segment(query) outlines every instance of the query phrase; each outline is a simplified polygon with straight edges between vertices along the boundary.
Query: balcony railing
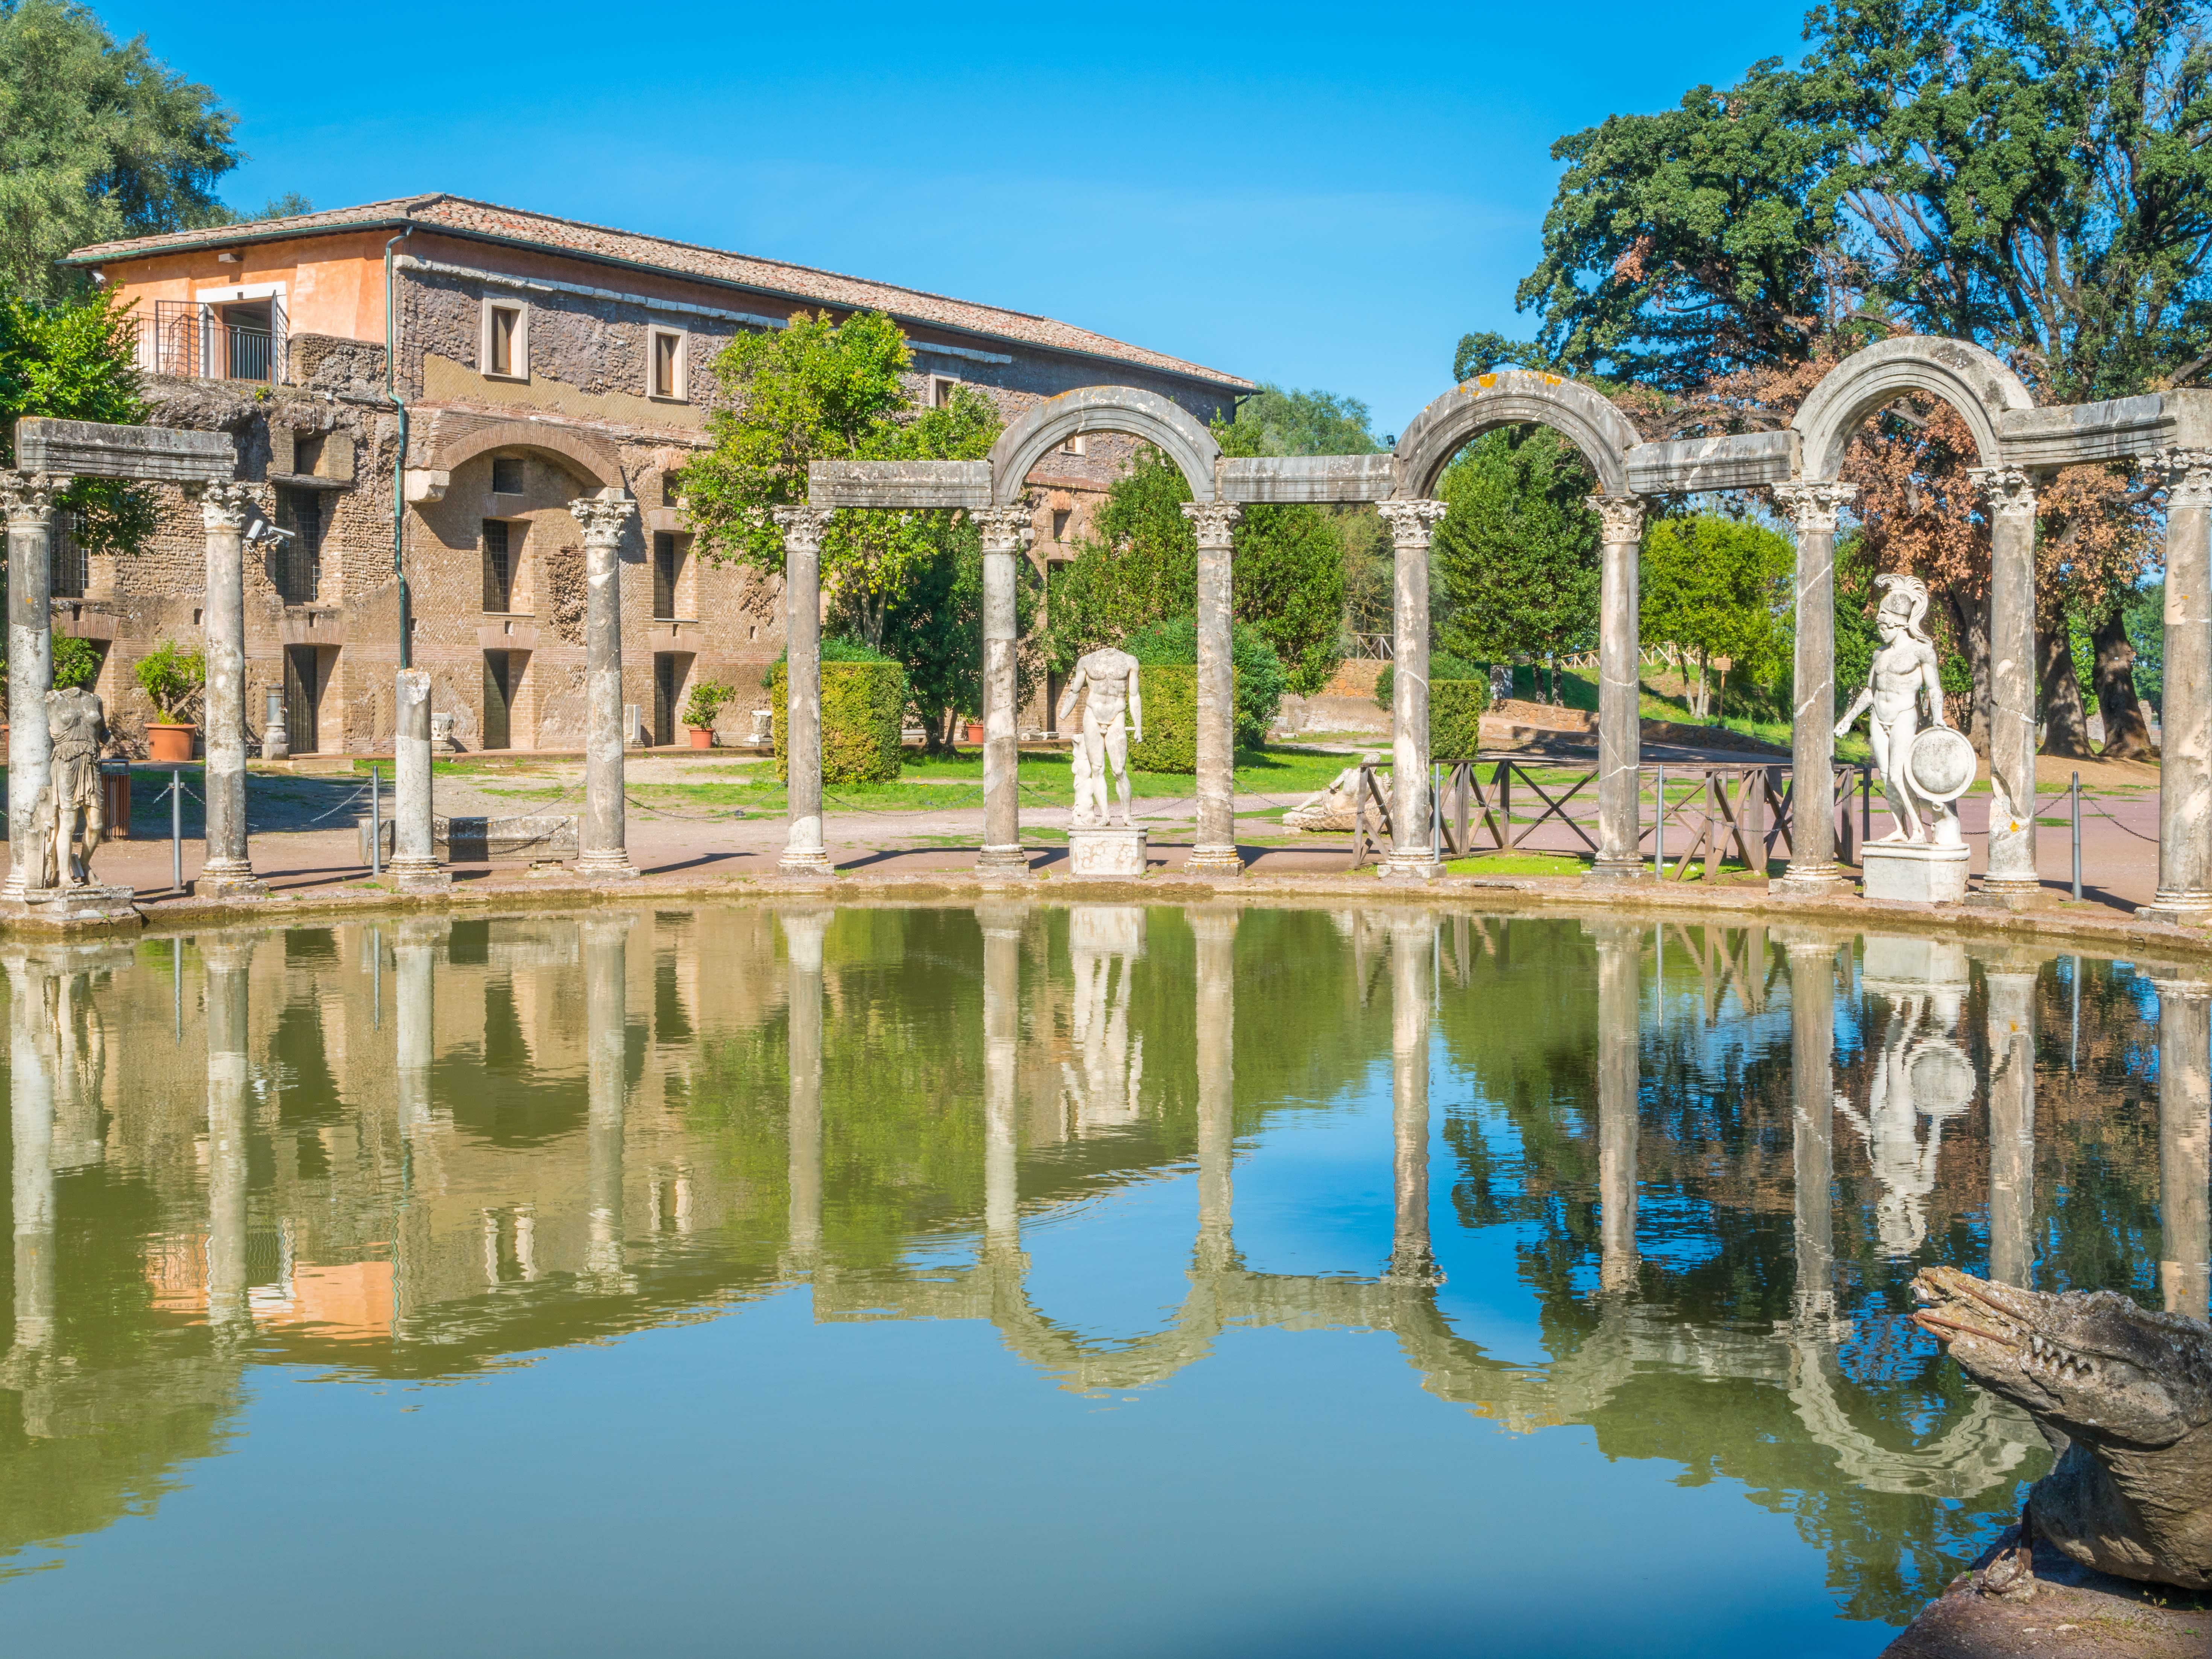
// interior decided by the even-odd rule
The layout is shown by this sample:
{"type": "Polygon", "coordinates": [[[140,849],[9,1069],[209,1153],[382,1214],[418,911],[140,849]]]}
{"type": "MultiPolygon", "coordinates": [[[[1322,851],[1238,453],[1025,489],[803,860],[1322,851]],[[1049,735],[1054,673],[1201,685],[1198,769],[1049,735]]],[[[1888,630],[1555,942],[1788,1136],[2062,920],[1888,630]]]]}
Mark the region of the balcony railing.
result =
{"type": "Polygon", "coordinates": [[[183,378],[202,378],[266,383],[281,377],[283,337],[270,330],[233,324],[204,311],[200,307],[179,302],[161,302],[155,315],[137,317],[137,362],[141,372],[183,378]]]}

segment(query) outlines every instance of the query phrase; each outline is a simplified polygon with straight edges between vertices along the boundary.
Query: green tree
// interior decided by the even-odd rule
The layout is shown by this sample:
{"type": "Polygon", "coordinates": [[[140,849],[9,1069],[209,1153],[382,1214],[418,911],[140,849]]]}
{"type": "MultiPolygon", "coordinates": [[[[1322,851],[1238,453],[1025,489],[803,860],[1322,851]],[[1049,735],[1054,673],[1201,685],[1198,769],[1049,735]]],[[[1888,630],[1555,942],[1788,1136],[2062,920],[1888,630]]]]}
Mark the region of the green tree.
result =
{"type": "Polygon", "coordinates": [[[1216,426],[1217,435],[1233,431],[1235,441],[1223,435],[1224,448],[1237,455],[1372,454],[1389,446],[1372,434],[1369,407],[1360,399],[1325,392],[1290,390],[1261,381],[1256,392],[1238,400],[1233,421],[1216,426]]]}
{"type": "MultiPolygon", "coordinates": [[[[1596,626],[1600,577],[1598,525],[1583,500],[1595,488],[1587,466],[1568,440],[1547,427],[1491,431],[1468,446],[1445,471],[1437,491],[1449,510],[1435,532],[1431,552],[1432,584],[1441,601],[1437,641],[1459,657],[1486,661],[1510,660],[1526,653],[1545,662],[1587,646],[1596,626]]],[[[1559,701],[1555,665],[1549,695],[1559,701]]]]}
{"type": "MultiPolygon", "coordinates": [[[[17,296],[0,302],[0,459],[11,467],[15,422],[27,416],[129,424],[143,421],[146,413],[137,369],[133,319],[111,293],[96,292],[82,300],[44,302],[17,296]]],[[[150,490],[120,480],[83,479],[72,483],[59,500],[62,510],[76,514],[75,534],[79,545],[94,553],[128,553],[142,547],[154,529],[155,503],[150,490]]]]}
{"type": "MultiPolygon", "coordinates": [[[[860,313],[837,324],[824,314],[796,318],[781,331],[737,335],[715,360],[714,372],[725,400],[710,416],[714,448],[688,463],[681,474],[685,516],[697,550],[709,560],[735,560],[772,573],[782,569],[784,545],[770,509],[805,501],[808,465],[815,460],[976,459],[987,455],[1002,425],[993,403],[963,386],[944,407],[916,411],[902,384],[911,357],[897,325],[882,313],[860,313]]],[[[881,647],[890,606],[921,568],[945,555],[952,532],[942,512],[847,509],[832,517],[822,546],[823,583],[844,624],[872,646],[881,647]]]]}
{"type": "Polygon", "coordinates": [[[230,216],[212,193],[216,181],[241,160],[233,137],[234,117],[208,88],[176,75],[149,52],[143,37],[118,46],[89,9],[63,0],[7,0],[0,8],[0,275],[15,295],[49,301],[82,290],[83,276],[55,264],[62,255],[85,245],[224,222],[230,216]]]}
{"type": "Polygon", "coordinates": [[[1711,718],[1706,674],[1716,659],[1726,661],[1721,678],[1721,714],[1725,716],[1726,686],[1731,672],[1754,681],[1772,675],[1781,665],[1788,634],[1781,620],[1790,602],[1795,550],[1788,539],[1761,525],[1712,514],[1659,520],[1648,526],[1644,538],[1640,577],[1640,633],[1647,642],[1669,642],[1698,653],[1698,664],[1692,712],[1698,720],[1711,718]]]}
{"type": "MultiPolygon", "coordinates": [[[[1238,750],[1261,750],[1290,682],[1274,647],[1257,627],[1238,621],[1232,624],[1231,653],[1234,689],[1233,744],[1238,750]]],[[[1197,659],[1196,618],[1187,616],[1154,623],[1133,633],[1122,644],[1141,664],[1194,665],[1197,659]]]]}

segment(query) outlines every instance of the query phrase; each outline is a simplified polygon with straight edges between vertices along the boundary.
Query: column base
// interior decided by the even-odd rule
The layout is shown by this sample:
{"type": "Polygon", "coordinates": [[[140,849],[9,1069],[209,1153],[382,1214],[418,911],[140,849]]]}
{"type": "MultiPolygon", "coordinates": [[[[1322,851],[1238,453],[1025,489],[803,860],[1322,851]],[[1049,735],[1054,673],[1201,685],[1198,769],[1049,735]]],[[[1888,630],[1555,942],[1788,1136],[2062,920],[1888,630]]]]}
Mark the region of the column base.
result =
{"type": "Polygon", "coordinates": [[[1244,872],[1244,862],[1234,845],[1200,845],[1195,847],[1182,867],[1183,873],[1214,877],[1239,878],[1244,872]]]}
{"type": "Polygon", "coordinates": [[[1438,1286],[1445,1283],[1445,1275],[1437,1266],[1431,1249],[1425,1247],[1395,1249],[1382,1277],[1384,1283],[1424,1288],[1438,1286]]]}
{"type": "Polygon", "coordinates": [[[395,858],[385,866],[385,874],[400,891],[426,891],[442,890],[451,887],[453,881],[451,871],[433,859],[395,858]]]}
{"type": "Polygon", "coordinates": [[[575,866],[576,873],[588,881],[616,881],[638,878],[640,873],[630,860],[625,849],[618,849],[584,854],[579,859],[575,866]]]}
{"type": "Polygon", "coordinates": [[[2001,878],[1994,879],[1985,877],[1980,889],[1965,898],[1962,903],[1971,908],[2002,909],[2017,912],[2029,908],[2043,897],[2041,882],[2019,878],[2001,878]]]}
{"type": "Polygon", "coordinates": [[[1769,879],[1768,892],[1773,896],[1809,899],[1848,896],[1852,878],[1841,866],[1830,862],[1815,865],[1790,865],[1780,877],[1769,879]]]}
{"type": "Polygon", "coordinates": [[[1652,867],[1640,858],[1634,860],[1598,860],[1581,879],[1587,884],[1612,884],[1644,881],[1653,878],[1652,867]]]}
{"type": "Polygon", "coordinates": [[[986,880],[1025,880],[1031,873],[1027,849],[1018,844],[1006,846],[986,846],[981,850],[975,866],[976,875],[986,880]]]}
{"type": "Polygon", "coordinates": [[[2191,891],[2160,891],[2155,893],[2151,905],[2140,907],[2133,913],[2136,919],[2148,924],[2182,927],[2212,927],[2212,893],[2191,891]]]}
{"type": "Polygon", "coordinates": [[[1403,856],[1394,854],[1388,855],[1378,862],[1376,872],[1378,879],[1430,881],[1445,874],[1444,866],[1428,853],[1403,856]]]}
{"type": "Polygon", "coordinates": [[[779,860],[777,872],[780,876],[828,880],[834,878],[834,866],[822,849],[798,849],[787,848],[779,860]]]}
{"type": "Polygon", "coordinates": [[[204,866],[191,886],[194,896],[203,898],[241,899],[269,897],[270,890],[265,881],[255,875],[249,862],[243,860],[212,861],[204,866]]]}

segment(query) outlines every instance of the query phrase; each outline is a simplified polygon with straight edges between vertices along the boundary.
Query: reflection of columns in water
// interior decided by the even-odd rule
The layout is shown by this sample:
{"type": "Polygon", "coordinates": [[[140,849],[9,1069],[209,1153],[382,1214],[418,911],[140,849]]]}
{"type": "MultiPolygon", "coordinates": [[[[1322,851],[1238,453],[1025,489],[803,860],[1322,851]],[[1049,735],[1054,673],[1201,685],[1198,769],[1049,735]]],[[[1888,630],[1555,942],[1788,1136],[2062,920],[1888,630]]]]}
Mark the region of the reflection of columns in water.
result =
{"type": "Polygon", "coordinates": [[[1429,1146],[1429,1062],[1431,969],[1433,962],[1435,920],[1424,912],[1392,919],[1394,1162],[1395,1214],[1393,1247],[1387,1277],[1396,1281],[1434,1285],[1443,1279],[1435,1266],[1429,1231],[1427,1165],[1429,1146]]]}
{"type": "Polygon", "coordinates": [[[2036,971],[2009,962],[1986,967],[1990,1049],[1990,1276],[1997,1282],[2027,1287],[2033,1285],[2034,1049],[2033,1016],[2036,971]]]}
{"type": "Polygon", "coordinates": [[[248,972],[254,941],[204,934],[199,940],[205,969],[209,1198],[208,1309],[210,1322],[219,1330],[242,1329],[248,1317],[246,1247],[247,1202],[248,972]]]}
{"type": "Polygon", "coordinates": [[[826,908],[781,913],[779,918],[786,942],[787,982],[788,1111],[787,1239],[793,1270],[811,1269],[820,1242],[822,1138],[821,1099],[823,978],[823,943],[833,914],[826,908]]]}
{"type": "Polygon", "coordinates": [[[1206,1272],[1226,1267],[1231,1252],[1233,1139],[1235,941],[1239,913],[1227,908],[1192,908],[1185,913],[1195,939],[1195,1042],[1198,1094],[1198,1177],[1200,1267],[1206,1272]]]}
{"type": "Polygon", "coordinates": [[[2212,1216],[2208,1216],[2208,1179],[2212,1179],[2212,1059],[2208,1059],[2208,1013],[2212,1008],[2212,983],[2160,980],[2160,1152],[2161,1248],[2160,1273],[2166,1310],[2205,1319],[2208,1308],[2208,1255],[2212,1255],[2212,1216]]]}
{"type": "Polygon", "coordinates": [[[1595,938],[1597,950],[1599,1173],[1601,1211],[1601,1289],[1610,1291],[1632,1289],[1638,1275],[1637,1224],[1639,1068],[1640,932],[1632,926],[1609,921],[1585,923],[1595,938]]]}
{"type": "Polygon", "coordinates": [[[1880,1052],[1873,1057],[1865,1110],[1839,1097],[1836,1108],[1866,1145],[1870,1169],[1881,1189],[1876,1206],[1877,1230],[1884,1253],[1893,1260],[1917,1251],[1925,1237],[1924,1200],[1936,1186],[1944,1121],[1967,1112],[1978,1085],[1972,1065],[1955,1038],[1969,975],[1964,950],[1954,943],[1923,939],[1868,935],[1863,941],[1861,981],[1864,993],[1885,1000],[1888,1011],[1880,1052]],[[1920,1137],[1920,1121],[1929,1120],[1924,1143],[1920,1137]]]}
{"type": "Polygon", "coordinates": [[[8,961],[10,986],[10,1097],[14,1273],[14,1346],[18,1352],[39,1351],[52,1344],[54,1324],[54,1203],[52,1068],[45,972],[18,954],[8,961]]]}
{"type": "Polygon", "coordinates": [[[1078,1132],[1132,1124],[1139,1118],[1142,1067],[1141,1038],[1132,1036],[1129,1021],[1133,964],[1143,952],[1146,911],[1139,906],[1076,905],[1068,913],[1068,942],[1073,986],[1070,1013],[1075,1060],[1062,1066],[1064,1081],[1073,1101],[1073,1121],[1078,1132]]]}
{"type": "Polygon", "coordinates": [[[1837,1316],[1832,1217],[1833,1087],[1833,958],[1832,944],[1824,939],[1792,937],[1787,941],[1792,1023],[1794,1235],[1797,1272],[1793,1302],[1794,1322],[1801,1329],[1820,1334],[1837,1316]]]}
{"type": "Polygon", "coordinates": [[[586,1031],[589,1231],[585,1258],[586,1275],[604,1290],[628,1288],[623,1273],[623,1209],[626,1030],[626,942],[633,921],[629,915],[588,917],[581,922],[586,1031]]]}
{"type": "Polygon", "coordinates": [[[437,948],[449,934],[450,924],[441,920],[412,917],[396,925],[392,934],[395,1010],[395,1079],[398,1126],[406,1150],[409,1186],[417,1193],[442,1191],[441,1170],[433,1133],[430,1072],[434,1054],[434,987],[437,948]]]}
{"type": "Polygon", "coordinates": [[[1016,1072],[1019,1024],[1019,970],[1023,911],[1013,906],[986,905],[976,911],[982,934],[986,1136],[985,1246],[987,1249],[1018,1243],[1017,1113],[1016,1072]]]}

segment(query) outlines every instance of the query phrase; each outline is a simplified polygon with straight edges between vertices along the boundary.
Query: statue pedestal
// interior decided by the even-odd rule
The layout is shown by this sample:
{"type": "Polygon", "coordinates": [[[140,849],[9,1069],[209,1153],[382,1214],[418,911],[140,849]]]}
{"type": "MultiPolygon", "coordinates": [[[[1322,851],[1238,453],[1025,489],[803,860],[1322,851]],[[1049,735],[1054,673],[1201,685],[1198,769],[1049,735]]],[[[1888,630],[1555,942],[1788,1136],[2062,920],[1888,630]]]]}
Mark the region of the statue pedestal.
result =
{"type": "Polygon", "coordinates": [[[1074,878],[1103,878],[1126,879],[1144,877],[1147,868],[1148,832],[1141,828],[1074,827],[1068,830],[1069,875],[1074,878]]]}
{"type": "Polygon", "coordinates": [[[64,888],[26,890],[20,897],[0,902],[0,921],[19,929],[61,931],[139,925],[143,921],[133,902],[136,891],[128,887],[94,884],[64,888]]]}
{"type": "Polygon", "coordinates": [[[1965,846],[1869,842],[1862,850],[1863,891],[1866,898],[1928,903],[1958,903],[1966,899],[1969,852],[1965,846]]]}

